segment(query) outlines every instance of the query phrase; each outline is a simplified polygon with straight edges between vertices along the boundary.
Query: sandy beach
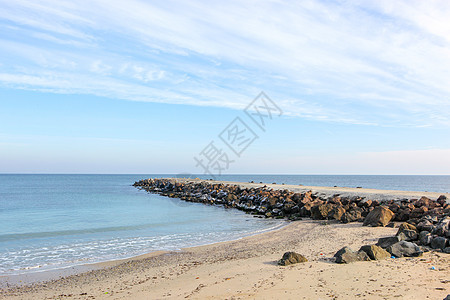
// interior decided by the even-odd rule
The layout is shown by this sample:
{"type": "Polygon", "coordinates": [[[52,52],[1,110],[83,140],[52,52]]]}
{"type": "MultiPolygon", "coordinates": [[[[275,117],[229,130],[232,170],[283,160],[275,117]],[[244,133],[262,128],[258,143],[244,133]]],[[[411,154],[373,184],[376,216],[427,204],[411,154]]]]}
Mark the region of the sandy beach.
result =
{"type": "Polygon", "coordinates": [[[233,241],[185,249],[175,252],[154,253],[150,255],[127,260],[102,264],[100,269],[48,282],[4,290],[0,294],[2,299],[204,299],[390,299],[444,299],[450,288],[450,255],[436,252],[425,253],[423,257],[391,259],[380,261],[361,262],[345,265],[337,264],[331,261],[335,252],[344,246],[349,246],[357,250],[362,245],[375,243],[378,238],[395,234],[396,228],[372,227],[362,227],[361,223],[341,224],[328,224],[323,221],[304,220],[293,222],[281,229],[233,241]],[[306,256],[309,261],[305,263],[284,267],[275,264],[285,251],[295,251],[306,256]]]}

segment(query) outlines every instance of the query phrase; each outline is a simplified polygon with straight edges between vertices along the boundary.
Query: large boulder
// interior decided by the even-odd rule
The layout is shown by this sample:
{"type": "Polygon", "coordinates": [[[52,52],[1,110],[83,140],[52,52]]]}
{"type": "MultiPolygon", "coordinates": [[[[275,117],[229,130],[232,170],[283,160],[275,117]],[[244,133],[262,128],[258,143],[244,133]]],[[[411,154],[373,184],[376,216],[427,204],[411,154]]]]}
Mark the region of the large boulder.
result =
{"type": "Polygon", "coordinates": [[[430,244],[432,240],[432,236],[430,232],[426,231],[421,231],[419,234],[419,240],[420,244],[425,246],[430,245],[430,244]]]}
{"type": "Polygon", "coordinates": [[[285,252],[283,256],[278,262],[278,265],[285,266],[293,264],[306,262],[308,261],[303,255],[293,252],[285,252]]]}
{"type": "Polygon", "coordinates": [[[444,206],[446,204],[447,198],[445,195],[441,195],[441,197],[440,195],[436,201],[438,203],[442,206],[444,206]]]}
{"type": "Polygon", "coordinates": [[[325,203],[327,204],[322,204],[314,206],[311,209],[311,218],[317,220],[322,220],[327,218],[329,213],[332,211],[335,205],[334,205],[330,203],[325,203]]]}
{"type": "Polygon", "coordinates": [[[424,214],[428,212],[428,208],[425,206],[421,206],[423,207],[415,208],[411,211],[410,218],[421,218],[424,214]]]}
{"type": "Polygon", "coordinates": [[[346,223],[355,222],[359,220],[362,217],[361,212],[360,210],[356,210],[352,209],[344,213],[342,217],[341,218],[341,222],[346,223]]]}
{"type": "Polygon", "coordinates": [[[365,217],[364,221],[363,226],[374,226],[372,227],[381,226],[385,226],[391,221],[394,216],[394,214],[391,210],[384,206],[379,206],[375,208],[365,217]]]}
{"type": "Polygon", "coordinates": [[[349,248],[349,247],[345,247],[341,249],[333,256],[336,258],[336,263],[350,263],[360,261],[370,261],[370,259],[366,252],[362,251],[360,251],[356,252],[349,248]]]}
{"type": "Polygon", "coordinates": [[[390,253],[385,250],[382,248],[376,245],[365,245],[360,248],[360,251],[365,251],[370,258],[370,259],[375,260],[382,260],[390,257],[390,253]]]}
{"type": "Polygon", "coordinates": [[[423,206],[428,207],[432,206],[433,202],[432,200],[424,196],[421,197],[421,198],[413,203],[415,207],[421,207],[423,206]]]}
{"type": "Polygon", "coordinates": [[[399,227],[398,231],[396,235],[400,235],[398,234],[405,230],[409,230],[416,231],[417,233],[418,229],[417,230],[416,226],[415,226],[409,223],[405,222],[403,223],[402,223],[399,227]]]}
{"type": "Polygon", "coordinates": [[[446,216],[447,217],[442,218],[437,224],[435,228],[434,233],[441,236],[445,236],[448,231],[449,231],[450,227],[450,217],[446,216]]]}
{"type": "Polygon", "coordinates": [[[396,236],[399,236],[401,240],[412,241],[416,240],[418,239],[418,235],[417,228],[413,225],[405,222],[401,224],[398,231],[397,232],[396,236]]]}
{"type": "Polygon", "coordinates": [[[411,210],[410,208],[402,208],[397,212],[395,216],[395,220],[400,221],[406,221],[410,218],[411,210]]]}
{"type": "Polygon", "coordinates": [[[444,250],[442,249],[446,248],[447,243],[447,239],[445,237],[441,237],[439,236],[434,238],[433,238],[431,242],[431,248],[435,249],[439,249],[444,250]]]}
{"type": "Polygon", "coordinates": [[[401,241],[400,237],[398,236],[392,236],[394,237],[390,237],[380,238],[376,244],[378,246],[385,249],[386,248],[397,243],[401,241]]]}
{"type": "Polygon", "coordinates": [[[390,254],[396,257],[415,257],[420,256],[424,253],[423,252],[415,243],[405,241],[402,241],[390,246],[386,249],[390,254]]]}
{"type": "Polygon", "coordinates": [[[341,206],[337,206],[329,213],[328,218],[330,219],[341,220],[342,216],[345,214],[346,210],[341,206]]]}
{"type": "Polygon", "coordinates": [[[417,226],[417,229],[420,231],[425,231],[432,232],[434,230],[434,226],[432,222],[429,220],[421,220],[417,226]]]}

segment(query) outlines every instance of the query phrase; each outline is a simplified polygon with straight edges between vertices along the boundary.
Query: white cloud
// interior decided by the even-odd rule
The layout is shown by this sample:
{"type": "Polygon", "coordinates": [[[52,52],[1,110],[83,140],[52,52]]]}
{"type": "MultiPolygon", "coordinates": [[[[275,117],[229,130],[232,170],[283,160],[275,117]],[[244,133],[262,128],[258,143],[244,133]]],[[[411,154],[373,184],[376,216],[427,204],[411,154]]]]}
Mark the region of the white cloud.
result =
{"type": "Polygon", "coordinates": [[[450,4],[446,1],[361,1],[357,2],[325,1],[284,2],[280,1],[230,1],[206,5],[201,1],[168,1],[151,3],[135,0],[123,1],[64,1],[44,0],[38,2],[20,0],[12,2],[0,1],[0,22],[5,23],[2,45],[2,83],[6,86],[60,92],[90,93],[137,101],[149,101],[243,108],[261,89],[278,101],[286,113],[321,120],[394,126],[450,126],[450,87],[447,82],[450,66],[450,23],[448,19],[450,4]]]}

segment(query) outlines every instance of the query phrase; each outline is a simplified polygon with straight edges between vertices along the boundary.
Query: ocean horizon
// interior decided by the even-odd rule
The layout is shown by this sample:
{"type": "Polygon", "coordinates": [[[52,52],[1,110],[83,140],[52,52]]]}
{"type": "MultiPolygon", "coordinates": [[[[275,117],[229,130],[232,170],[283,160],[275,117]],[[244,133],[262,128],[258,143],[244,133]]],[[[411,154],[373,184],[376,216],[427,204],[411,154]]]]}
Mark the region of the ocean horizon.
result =
{"type": "MultiPolygon", "coordinates": [[[[254,218],[241,211],[215,206],[184,202],[180,200],[147,193],[132,186],[135,181],[148,178],[173,177],[184,177],[188,175],[162,174],[111,174],[107,175],[93,174],[0,174],[0,275],[11,275],[131,257],[159,250],[173,250],[235,239],[278,228],[287,223],[282,220],[254,218]]],[[[322,186],[357,187],[415,191],[450,192],[450,176],[440,175],[431,176],[417,175],[283,175],[236,174],[215,177],[219,180],[233,181],[322,186]]],[[[195,178],[210,179],[204,175],[190,175],[195,178]]]]}

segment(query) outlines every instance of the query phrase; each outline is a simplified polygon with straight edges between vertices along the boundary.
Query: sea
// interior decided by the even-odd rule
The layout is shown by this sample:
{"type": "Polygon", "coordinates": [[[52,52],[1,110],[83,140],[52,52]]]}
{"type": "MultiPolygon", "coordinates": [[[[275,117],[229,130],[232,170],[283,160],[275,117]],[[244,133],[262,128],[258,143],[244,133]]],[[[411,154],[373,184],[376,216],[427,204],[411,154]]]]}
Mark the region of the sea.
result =
{"type": "MultiPolygon", "coordinates": [[[[176,251],[183,248],[236,239],[279,228],[285,225],[287,221],[255,218],[238,210],[187,202],[148,193],[132,186],[135,181],[148,178],[175,177],[188,177],[187,174],[90,175],[0,174],[0,276],[24,274],[131,257],[159,250],[169,250],[176,251]]],[[[215,179],[233,181],[322,186],[358,187],[382,189],[440,192],[450,192],[450,176],[385,176],[345,175],[222,175],[215,179]]],[[[189,175],[191,177],[210,178],[204,175],[189,175]]]]}

